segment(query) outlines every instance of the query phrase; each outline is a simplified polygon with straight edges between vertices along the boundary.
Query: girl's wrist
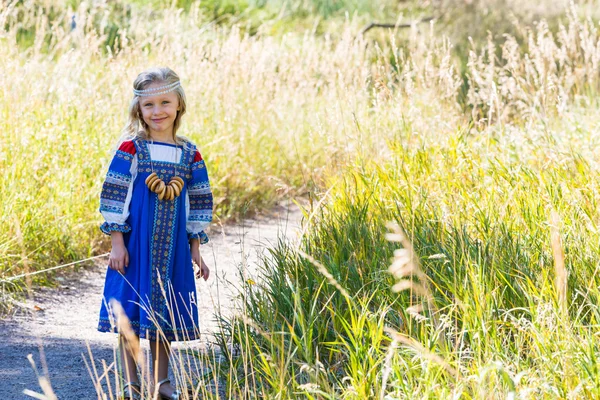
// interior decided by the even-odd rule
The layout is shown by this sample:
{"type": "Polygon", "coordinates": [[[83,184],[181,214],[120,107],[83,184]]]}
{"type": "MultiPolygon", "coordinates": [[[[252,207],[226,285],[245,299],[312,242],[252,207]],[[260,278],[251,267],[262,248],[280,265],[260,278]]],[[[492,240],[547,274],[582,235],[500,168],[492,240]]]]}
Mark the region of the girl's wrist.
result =
{"type": "Polygon", "coordinates": [[[113,247],[117,245],[123,245],[124,243],[123,235],[122,232],[117,231],[113,231],[112,233],[111,231],[111,243],[113,247]]]}

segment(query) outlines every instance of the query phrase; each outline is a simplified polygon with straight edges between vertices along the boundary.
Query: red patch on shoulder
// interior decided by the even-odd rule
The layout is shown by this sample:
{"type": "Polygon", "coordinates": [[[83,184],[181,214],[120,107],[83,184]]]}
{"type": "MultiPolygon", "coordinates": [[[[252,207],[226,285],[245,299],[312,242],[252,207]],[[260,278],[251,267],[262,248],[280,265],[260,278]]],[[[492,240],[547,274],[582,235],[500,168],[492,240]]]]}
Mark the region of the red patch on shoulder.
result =
{"type": "Polygon", "coordinates": [[[119,150],[130,154],[133,155],[136,153],[135,145],[134,145],[133,141],[125,141],[120,145],[119,150]]]}
{"type": "Polygon", "coordinates": [[[196,162],[202,161],[203,159],[199,151],[197,150],[195,154],[193,162],[195,163],[196,162]]]}

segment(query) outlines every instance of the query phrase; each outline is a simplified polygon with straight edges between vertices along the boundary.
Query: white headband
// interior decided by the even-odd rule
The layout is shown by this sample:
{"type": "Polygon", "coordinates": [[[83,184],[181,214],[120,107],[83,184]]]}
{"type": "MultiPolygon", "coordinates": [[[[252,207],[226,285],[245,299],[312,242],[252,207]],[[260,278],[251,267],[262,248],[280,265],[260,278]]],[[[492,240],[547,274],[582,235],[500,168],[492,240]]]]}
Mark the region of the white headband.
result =
{"type": "Polygon", "coordinates": [[[176,88],[180,86],[180,81],[178,81],[173,83],[153,88],[146,89],[140,90],[134,89],[133,91],[134,95],[139,96],[149,96],[160,95],[168,93],[175,90],[176,88]]]}

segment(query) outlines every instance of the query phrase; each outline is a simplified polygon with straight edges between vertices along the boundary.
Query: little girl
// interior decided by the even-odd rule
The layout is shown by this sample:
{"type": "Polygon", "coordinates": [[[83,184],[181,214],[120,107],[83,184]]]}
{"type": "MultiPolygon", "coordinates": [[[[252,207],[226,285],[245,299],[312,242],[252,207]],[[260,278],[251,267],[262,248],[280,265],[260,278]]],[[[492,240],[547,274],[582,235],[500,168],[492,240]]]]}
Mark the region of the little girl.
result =
{"type": "MultiPolygon", "coordinates": [[[[110,306],[111,298],[119,301],[138,339],[149,338],[154,367],[155,387],[161,399],[178,399],[181,394],[168,381],[170,342],[197,339],[198,316],[193,261],[200,267],[195,276],[208,280],[209,270],[200,255],[199,245],[207,242],[208,238],[204,231],[212,219],[213,199],[205,165],[201,155],[194,144],[176,134],[186,110],[186,98],[178,76],[168,68],[153,68],[143,72],[135,79],[128,124],[125,129],[128,138],[120,144],[112,160],[102,188],[100,210],[105,220],[100,229],[111,237],[112,248],[108,264],[98,330],[104,332],[119,332],[113,323],[115,317],[110,306]]],[[[139,382],[134,357],[125,348],[134,348],[119,334],[119,347],[126,380],[124,398],[141,399],[139,382]]]]}

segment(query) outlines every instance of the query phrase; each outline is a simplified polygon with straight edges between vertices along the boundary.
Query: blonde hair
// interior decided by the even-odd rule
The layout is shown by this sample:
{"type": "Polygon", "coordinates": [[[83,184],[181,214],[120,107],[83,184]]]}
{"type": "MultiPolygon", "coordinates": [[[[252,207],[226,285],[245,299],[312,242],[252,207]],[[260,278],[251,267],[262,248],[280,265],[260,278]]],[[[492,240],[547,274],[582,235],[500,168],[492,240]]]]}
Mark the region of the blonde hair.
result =
{"type": "MultiPolygon", "coordinates": [[[[128,120],[127,124],[123,130],[121,141],[136,138],[148,140],[149,136],[149,131],[148,126],[143,119],[139,102],[140,97],[135,94],[130,103],[128,120]]],[[[140,73],[134,81],[132,86],[136,90],[143,90],[149,87],[153,83],[161,83],[166,85],[178,82],[180,81],[179,76],[168,67],[153,67],[140,73]]],[[[180,109],[175,118],[173,126],[173,138],[176,143],[182,145],[188,141],[184,138],[176,135],[181,123],[181,117],[186,113],[186,101],[185,92],[180,84],[174,90],[178,98],[180,109]]]]}

